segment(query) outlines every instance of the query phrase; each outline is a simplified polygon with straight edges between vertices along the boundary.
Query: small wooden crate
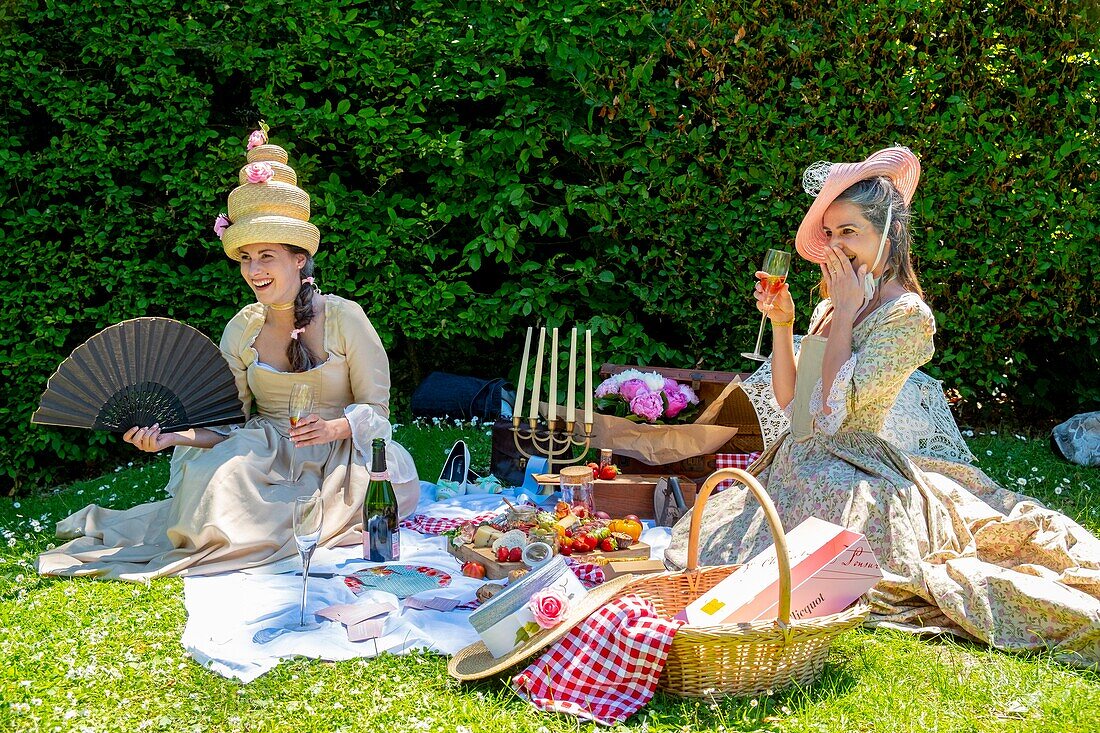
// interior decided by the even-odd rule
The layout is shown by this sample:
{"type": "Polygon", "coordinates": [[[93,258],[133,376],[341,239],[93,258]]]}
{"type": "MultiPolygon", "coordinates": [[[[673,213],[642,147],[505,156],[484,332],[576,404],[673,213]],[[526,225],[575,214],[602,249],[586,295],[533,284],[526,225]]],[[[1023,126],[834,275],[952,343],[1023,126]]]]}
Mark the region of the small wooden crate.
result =
{"type": "MultiPolygon", "coordinates": [[[[593,480],[594,510],[607,512],[612,518],[621,518],[633,514],[643,520],[655,520],[654,494],[657,482],[668,474],[621,474],[612,480],[593,480]]],[[[697,486],[691,479],[680,477],[680,486],[688,509],[694,504],[697,486]]],[[[544,474],[537,477],[541,484],[545,483],[549,488],[546,493],[557,490],[557,474],[544,474]],[[542,480],[552,476],[553,480],[542,480]]]]}

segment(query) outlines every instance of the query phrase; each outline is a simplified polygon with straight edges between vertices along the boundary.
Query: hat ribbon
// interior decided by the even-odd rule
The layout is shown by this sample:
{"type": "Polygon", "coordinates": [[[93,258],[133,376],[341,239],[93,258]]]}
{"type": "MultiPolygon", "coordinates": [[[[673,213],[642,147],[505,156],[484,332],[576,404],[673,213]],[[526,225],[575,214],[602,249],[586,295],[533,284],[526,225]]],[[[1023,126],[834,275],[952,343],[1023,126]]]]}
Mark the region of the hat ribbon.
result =
{"type": "Polygon", "coordinates": [[[869,304],[874,297],[877,289],[881,284],[881,277],[876,279],[873,275],[873,272],[879,265],[883,255],[892,219],[892,204],[888,209],[885,222],[876,257],[873,264],[867,273],[865,273],[863,283],[863,303],[861,306],[859,313],[869,304]]]}

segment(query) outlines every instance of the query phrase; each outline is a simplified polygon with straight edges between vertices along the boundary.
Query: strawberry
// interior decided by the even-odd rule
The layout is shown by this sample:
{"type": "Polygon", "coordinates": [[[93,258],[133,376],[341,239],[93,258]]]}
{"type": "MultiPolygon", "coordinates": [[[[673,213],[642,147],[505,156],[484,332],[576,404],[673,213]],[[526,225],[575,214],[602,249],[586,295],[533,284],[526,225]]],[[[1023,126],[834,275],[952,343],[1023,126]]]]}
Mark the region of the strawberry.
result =
{"type": "Polygon", "coordinates": [[[508,562],[518,562],[522,561],[523,549],[518,547],[514,547],[509,551],[508,558],[508,562]]]}
{"type": "Polygon", "coordinates": [[[618,550],[618,545],[616,540],[611,536],[600,541],[600,549],[604,552],[613,552],[618,550]]]}
{"type": "Polygon", "coordinates": [[[604,480],[614,480],[618,474],[618,468],[614,465],[608,465],[600,469],[597,478],[604,480]]]}
{"type": "Polygon", "coordinates": [[[563,545],[563,546],[559,547],[558,551],[560,555],[567,556],[571,556],[574,550],[571,544],[567,546],[563,545]]]}
{"type": "Polygon", "coordinates": [[[499,563],[508,562],[509,558],[509,548],[505,546],[500,546],[496,552],[496,558],[499,563]]]}

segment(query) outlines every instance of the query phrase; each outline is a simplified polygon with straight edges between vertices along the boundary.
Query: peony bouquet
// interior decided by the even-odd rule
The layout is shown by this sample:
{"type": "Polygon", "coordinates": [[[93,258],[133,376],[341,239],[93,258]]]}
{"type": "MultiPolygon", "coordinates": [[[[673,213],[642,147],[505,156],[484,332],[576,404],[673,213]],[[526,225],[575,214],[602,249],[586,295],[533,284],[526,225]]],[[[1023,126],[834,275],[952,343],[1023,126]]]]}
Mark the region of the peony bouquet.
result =
{"type": "Polygon", "coordinates": [[[634,369],[629,369],[605,379],[596,389],[594,395],[598,409],[603,413],[623,417],[634,422],[661,423],[679,423],[690,422],[696,411],[700,401],[692,388],[654,372],[644,372],[634,369]]]}

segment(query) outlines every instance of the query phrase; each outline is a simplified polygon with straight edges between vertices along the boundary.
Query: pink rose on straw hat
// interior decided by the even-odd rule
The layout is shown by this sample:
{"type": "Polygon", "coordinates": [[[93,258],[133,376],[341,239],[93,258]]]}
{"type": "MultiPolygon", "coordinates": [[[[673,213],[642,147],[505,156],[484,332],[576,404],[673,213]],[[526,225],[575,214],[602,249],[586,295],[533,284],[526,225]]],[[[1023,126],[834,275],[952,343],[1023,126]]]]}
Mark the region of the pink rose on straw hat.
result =
{"type": "Polygon", "coordinates": [[[232,223],[225,213],[221,213],[216,217],[214,225],[214,231],[220,240],[223,236],[225,231],[232,223]]]}
{"type": "Polygon", "coordinates": [[[569,605],[569,598],[558,589],[548,588],[534,594],[529,601],[528,605],[534,616],[536,623],[543,629],[549,629],[561,623],[568,611],[569,605]]]}
{"type": "Polygon", "coordinates": [[[248,139],[247,150],[251,150],[256,147],[266,144],[268,142],[268,138],[263,130],[257,130],[252,132],[248,139]]]}
{"type": "Polygon", "coordinates": [[[271,179],[274,175],[274,171],[270,164],[263,162],[257,162],[246,165],[245,169],[245,174],[247,179],[250,183],[257,184],[264,183],[271,179]]]}

